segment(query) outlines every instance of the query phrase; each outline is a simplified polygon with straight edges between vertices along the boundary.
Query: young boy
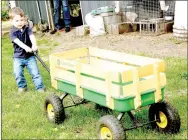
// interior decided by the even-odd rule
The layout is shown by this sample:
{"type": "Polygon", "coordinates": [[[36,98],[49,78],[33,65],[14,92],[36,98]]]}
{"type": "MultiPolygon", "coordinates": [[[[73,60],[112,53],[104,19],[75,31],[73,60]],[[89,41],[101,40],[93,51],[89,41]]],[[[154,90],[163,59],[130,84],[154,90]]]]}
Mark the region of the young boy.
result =
{"type": "Polygon", "coordinates": [[[23,92],[27,91],[27,85],[26,81],[24,77],[24,67],[26,67],[32,77],[32,81],[34,82],[35,87],[38,92],[44,92],[44,87],[41,76],[38,69],[37,64],[35,57],[33,53],[35,51],[37,51],[37,48],[35,36],[33,35],[32,31],[29,27],[25,25],[25,18],[23,10],[18,7],[13,7],[15,8],[10,9],[9,13],[9,17],[11,22],[13,26],[10,32],[10,37],[12,41],[14,49],[14,54],[13,61],[14,59],[13,66],[15,79],[18,87],[18,92],[23,92]]]}

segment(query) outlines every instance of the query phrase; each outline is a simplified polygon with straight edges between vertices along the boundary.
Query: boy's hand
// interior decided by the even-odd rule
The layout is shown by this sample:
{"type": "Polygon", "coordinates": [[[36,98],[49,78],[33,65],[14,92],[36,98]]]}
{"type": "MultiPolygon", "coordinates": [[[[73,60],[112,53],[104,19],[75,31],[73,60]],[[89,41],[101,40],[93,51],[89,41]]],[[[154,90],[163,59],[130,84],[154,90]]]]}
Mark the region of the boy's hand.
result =
{"type": "Polygon", "coordinates": [[[25,50],[27,53],[32,53],[33,51],[30,47],[26,47],[25,50]]]}
{"type": "Polygon", "coordinates": [[[38,49],[38,47],[36,46],[32,46],[33,53],[34,51],[35,53],[38,49]]]}

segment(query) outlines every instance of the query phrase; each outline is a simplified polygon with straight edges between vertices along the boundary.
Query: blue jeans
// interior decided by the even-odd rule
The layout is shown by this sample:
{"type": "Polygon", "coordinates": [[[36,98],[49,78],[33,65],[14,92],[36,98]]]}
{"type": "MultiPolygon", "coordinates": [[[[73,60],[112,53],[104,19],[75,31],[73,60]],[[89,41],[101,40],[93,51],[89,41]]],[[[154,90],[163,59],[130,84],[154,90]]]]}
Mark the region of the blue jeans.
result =
{"type": "Polygon", "coordinates": [[[43,88],[44,88],[43,81],[42,83],[42,78],[39,72],[36,59],[35,56],[32,56],[27,59],[23,58],[14,58],[13,69],[14,67],[14,74],[15,78],[18,88],[27,88],[27,84],[24,76],[24,68],[26,65],[26,69],[27,68],[29,72],[32,77],[32,80],[35,86],[36,90],[43,88]]]}
{"type": "Polygon", "coordinates": [[[56,29],[60,29],[63,28],[59,25],[59,21],[61,17],[60,10],[61,12],[61,3],[62,1],[63,16],[65,27],[70,27],[70,22],[71,24],[70,17],[70,9],[68,4],[68,0],[61,0],[63,1],[59,0],[54,0],[54,22],[56,29]]]}

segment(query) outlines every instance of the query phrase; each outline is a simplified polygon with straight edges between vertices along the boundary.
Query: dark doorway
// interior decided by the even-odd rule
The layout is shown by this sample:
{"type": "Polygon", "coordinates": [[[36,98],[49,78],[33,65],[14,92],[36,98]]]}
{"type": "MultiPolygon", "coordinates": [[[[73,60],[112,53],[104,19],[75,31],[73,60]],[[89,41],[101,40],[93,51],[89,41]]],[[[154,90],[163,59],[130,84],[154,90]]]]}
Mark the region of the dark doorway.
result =
{"type": "MultiPolygon", "coordinates": [[[[82,19],[82,15],[80,5],[80,0],[69,0],[68,3],[69,3],[71,18],[71,26],[74,27],[78,26],[83,25],[82,19]]],[[[64,28],[64,22],[63,20],[62,7],[60,12],[61,14],[61,18],[59,22],[59,25],[62,25],[64,28]]],[[[54,9],[53,0],[50,0],[51,3],[53,16],[54,16],[54,12],[53,14],[54,9]]]]}
{"type": "Polygon", "coordinates": [[[83,25],[82,16],[80,4],[80,1],[78,0],[69,0],[69,4],[70,8],[71,12],[70,10],[71,14],[71,23],[72,27],[74,27],[78,26],[83,25]]]}

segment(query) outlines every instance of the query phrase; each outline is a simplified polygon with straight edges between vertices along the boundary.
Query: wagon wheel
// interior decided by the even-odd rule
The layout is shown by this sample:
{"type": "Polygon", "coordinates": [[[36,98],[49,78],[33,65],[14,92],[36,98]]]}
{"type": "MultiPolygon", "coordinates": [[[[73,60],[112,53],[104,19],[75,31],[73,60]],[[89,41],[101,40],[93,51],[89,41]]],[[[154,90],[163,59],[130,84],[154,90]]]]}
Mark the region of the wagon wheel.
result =
{"type": "Polygon", "coordinates": [[[45,110],[48,120],[56,124],[59,124],[63,122],[65,118],[65,115],[64,108],[63,104],[61,100],[57,95],[53,94],[49,95],[48,95],[45,100],[45,105],[44,103],[45,110]]]}
{"type": "Polygon", "coordinates": [[[101,117],[98,123],[97,128],[98,138],[101,139],[118,139],[120,140],[125,139],[125,132],[122,125],[121,125],[120,121],[113,116],[111,115],[107,115],[102,117],[101,117]]]}
{"type": "Polygon", "coordinates": [[[152,128],[155,129],[155,128],[159,131],[167,133],[175,133],[179,132],[181,121],[180,123],[180,118],[178,113],[177,110],[168,103],[166,102],[159,102],[161,103],[152,104],[149,109],[149,120],[151,121],[156,120],[157,116],[156,118],[157,114],[158,114],[160,121],[153,123],[151,123],[152,128]]]}

